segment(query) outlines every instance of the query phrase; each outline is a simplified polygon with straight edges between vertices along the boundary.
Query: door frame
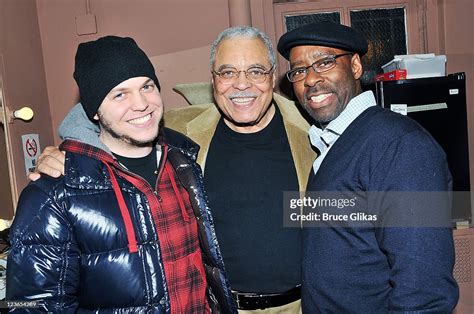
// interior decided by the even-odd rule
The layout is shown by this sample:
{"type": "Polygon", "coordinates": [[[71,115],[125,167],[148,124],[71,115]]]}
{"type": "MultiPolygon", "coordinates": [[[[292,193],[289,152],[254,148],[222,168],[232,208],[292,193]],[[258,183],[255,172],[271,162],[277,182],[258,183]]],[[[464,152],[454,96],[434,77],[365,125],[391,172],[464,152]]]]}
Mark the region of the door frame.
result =
{"type": "Polygon", "coordinates": [[[13,155],[11,138],[10,131],[10,123],[8,120],[8,110],[6,102],[5,91],[5,70],[3,57],[0,53],[0,115],[4,117],[3,122],[4,120],[3,126],[5,134],[6,151],[7,157],[7,162],[8,172],[10,184],[10,190],[12,201],[12,205],[13,213],[15,213],[17,204],[18,196],[18,192],[15,171],[14,173],[15,165],[13,155]]]}

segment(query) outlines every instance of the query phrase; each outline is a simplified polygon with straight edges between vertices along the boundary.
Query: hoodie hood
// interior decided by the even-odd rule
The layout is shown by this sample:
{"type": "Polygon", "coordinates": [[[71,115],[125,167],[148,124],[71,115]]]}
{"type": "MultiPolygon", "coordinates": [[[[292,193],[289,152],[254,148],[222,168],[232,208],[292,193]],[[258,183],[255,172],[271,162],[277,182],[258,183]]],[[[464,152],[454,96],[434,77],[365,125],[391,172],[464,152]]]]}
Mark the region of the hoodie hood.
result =
{"type": "Polygon", "coordinates": [[[99,125],[91,121],[86,114],[81,103],[78,103],[70,110],[58,128],[58,134],[62,140],[75,140],[98,148],[105,151],[110,154],[113,155],[109,148],[100,141],[99,136],[100,130],[99,125]]]}
{"type": "MultiPolygon", "coordinates": [[[[78,103],[70,110],[58,128],[58,134],[62,140],[72,140],[81,142],[93,146],[113,155],[109,148],[99,140],[100,129],[98,124],[91,121],[88,117],[83,108],[81,103],[78,103]]],[[[165,143],[169,146],[179,148],[195,160],[199,149],[199,145],[181,133],[165,127],[160,127],[160,131],[158,137],[158,142],[162,144],[165,143]]]]}

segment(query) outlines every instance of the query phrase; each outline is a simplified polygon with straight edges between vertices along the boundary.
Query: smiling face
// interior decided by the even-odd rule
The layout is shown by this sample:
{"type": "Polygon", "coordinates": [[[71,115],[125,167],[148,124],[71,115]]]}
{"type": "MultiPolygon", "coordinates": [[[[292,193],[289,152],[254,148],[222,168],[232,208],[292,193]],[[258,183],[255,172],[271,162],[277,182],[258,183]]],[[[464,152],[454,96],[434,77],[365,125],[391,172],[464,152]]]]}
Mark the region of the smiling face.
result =
{"type": "MultiPolygon", "coordinates": [[[[224,116],[226,124],[232,129],[237,132],[244,133],[251,133],[256,132],[266,127],[273,117],[275,110],[271,105],[272,101],[275,78],[274,72],[267,74],[265,80],[261,83],[255,83],[247,79],[244,72],[240,72],[237,78],[229,82],[225,82],[217,75],[213,74],[214,98],[217,105],[224,116]]],[[[265,44],[258,38],[233,38],[223,40],[217,48],[213,70],[219,72],[230,68],[234,68],[238,71],[248,70],[250,68],[260,68],[267,72],[272,67],[265,44]]]]}
{"type": "MultiPolygon", "coordinates": [[[[349,55],[338,58],[334,68],[324,73],[317,73],[310,67],[308,74],[304,80],[293,83],[294,92],[299,101],[308,113],[318,122],[322,124],[326,124],[338,117],[340,113],[344,110],[351,99],[361,93],[361,87],[359,81],[363,71],[359,55],[355,53],[352,57],[349,55]]],[[[342,50],[333,48],[318,46],[298,46],[291,49],[289,57],[290,65],[291,69],[310,66],[315,62],[329,55],[335,55],[347,52],[342,50]]]]}
{"type": "Polygon", "coordinates": [[[111,151],[122,156],[129,157],[142,157],[147,155],[151,151],[153,142],[157,137],[159,129],[159,123],[163,114],[163,106],[161,97],[157,87],[152,80],[146,77],[136,77],[127,80],[114,87],[107,95],[101,104],[94,119],[99,121],[100,127],[100,133],[99,138],[111,151]]]}

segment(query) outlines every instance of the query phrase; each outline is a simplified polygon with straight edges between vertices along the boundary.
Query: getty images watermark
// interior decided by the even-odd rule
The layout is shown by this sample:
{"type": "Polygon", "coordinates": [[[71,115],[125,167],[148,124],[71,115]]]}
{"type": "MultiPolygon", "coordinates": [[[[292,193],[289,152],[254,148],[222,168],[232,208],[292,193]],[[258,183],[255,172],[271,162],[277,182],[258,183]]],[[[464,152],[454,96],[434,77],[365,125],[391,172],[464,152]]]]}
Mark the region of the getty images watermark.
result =
{"type": "Polygon", "coordinates": [[[290,199],[290,209],[294,211],[290,213],[289,220],[295,222],[306,222],[311,221],[320,222],[341,221],[339,222],[348,221],[377,221],[377,214],[368,214],[364,212],[351,210],[346,213],[343,212],[339,213],[332,210],[327,210],[328,208],[341,210],[347,208],[355,209],[357,204],[357,197],[349,198],[325,198],[318,196],[314,198],[307,196],[300,198],[290,199]],[[311,211],[296,211],[298,209],[311,209],[311,211]],[[320,210],[324,208],[326,210],[320,210]]]}
{"type": "Polygon", "coordinates": [[[284,192],[283,221],[285,227],[408,227],[452,227],[451,217],[452,208],[458,206],[470,206],[470,192],[449,192],[445,191],[427,192],[383,192],[343,191],[341,192],[308,192],[303,196],[298,192],[284,192]]]}

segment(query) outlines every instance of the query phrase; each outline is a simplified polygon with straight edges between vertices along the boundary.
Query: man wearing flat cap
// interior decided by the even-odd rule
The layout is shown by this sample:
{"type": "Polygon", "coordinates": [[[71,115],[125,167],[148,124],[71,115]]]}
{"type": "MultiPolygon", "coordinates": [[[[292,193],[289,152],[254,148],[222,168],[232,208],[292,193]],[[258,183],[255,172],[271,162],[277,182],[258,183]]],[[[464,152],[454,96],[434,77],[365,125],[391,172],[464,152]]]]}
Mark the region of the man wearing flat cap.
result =
{"type": "Polygon", "coordinates": [[[6,296],[8,301],[26,301],[37,310],[53,313],[99,312],[122,313],[235,313],[236,309],[226,277],[203,185],[202,175],[196,161],[197,145],[183,135],[160,126],[163,110],[159,83],[150,60],[131,38],[108,36],[91,42],[81,43],[77,49],[74,77],[79,88],[83,110],[73,110],[61,131],[66,140],[59,146],[65,153],[65,165],[64,176],[57,178],[46,176],[28,185],[22,192],[10,234],[11,248],[8,257],[7,286],[6,296]],[[99,133],[83,131],[92,120],[98,125],[99,133]]]}
{"type": "MultiPolygon", "coordinates": [[[[451,312],[457,303],[458,287],[453,277],[454,253],[452,230],[447,225],[423,224],[423,217],[417,216],[419,201],[406,200],[405,195],[430,191],[441,193],[442,202],[438,202],[430,209],[434,215],[449,216],[449,203],[446,191],[451,190],[451,178],[444,152],[431,136],[420,126],[408,118],[377,106],[372,91],[362,92],[360,78],[363,72],[361,58],[367,51],[367,40],[352,28],[337,24],[325,22],[310,24],[284,34],[279,41],[277,51],[291,63],[286,77],[292,83],[297,99],[315,121],[309,131],[311,143],[321,152],[314,162],[308,185],[307,192],[337,191],[341,195],[356,195],[356,203],[363,212],[356,216],[350,215],[357,223],[345,221],[338,223],[329,216],[325,225],[305,227],[303,231],[302,308],[305,313],[324,313],[451,312]],[[406,225],[399,217],[407,218],[414,224],[406,225]],[[391,197],[391,192],[401,192],[402,197],[391,197]],[[383,199],[372,193],[383,191],[383,199]],[[368,221],[358,217],[372,217],[368,221]]],[[[351,207],[340,210],[351,212],[351,207]]]]}

